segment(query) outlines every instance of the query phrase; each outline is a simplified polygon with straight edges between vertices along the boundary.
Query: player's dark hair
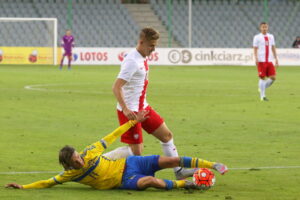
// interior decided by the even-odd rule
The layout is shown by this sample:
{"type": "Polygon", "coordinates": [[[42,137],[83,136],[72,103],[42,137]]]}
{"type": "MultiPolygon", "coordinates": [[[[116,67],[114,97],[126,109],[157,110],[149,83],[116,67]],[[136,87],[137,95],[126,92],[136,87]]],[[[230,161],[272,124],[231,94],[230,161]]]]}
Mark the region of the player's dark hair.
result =
{"type": "Polygon", "coordinates": [[[159,32],[154,29],[150,27],[145,27],[147,28],[143,28],[141,31],[139,35],[139,39],[143,40],[144,39],[148,40],[146,41],[158,40],[160,35],[159,36],[159,32]]]}
{"type": "Polygon", "coordinates": [[[262,25],[269,24],[266,22],[262,22],[261,21],[260,26],[262,25]]]}
{"type": "Polygon", "coordinates": [[[71,168],[71,158],[73,154],[75,151],[76,150],[72,147],[67,145],[63,147],[59,152],[59,162],[64,168],[66,170],[70,168],[71,168]]]}

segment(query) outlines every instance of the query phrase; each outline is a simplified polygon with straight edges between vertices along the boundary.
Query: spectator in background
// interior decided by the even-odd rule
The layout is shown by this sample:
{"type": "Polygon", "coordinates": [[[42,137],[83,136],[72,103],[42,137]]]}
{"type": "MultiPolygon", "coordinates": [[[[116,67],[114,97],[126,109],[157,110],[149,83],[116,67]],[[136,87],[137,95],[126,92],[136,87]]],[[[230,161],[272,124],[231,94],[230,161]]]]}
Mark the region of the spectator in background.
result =
{"type": "Polygon", "coordinates": [[[296,40],[294,41],[292,47],[295,48],[300,48],[300,36],[297,36],[296,40]]]}

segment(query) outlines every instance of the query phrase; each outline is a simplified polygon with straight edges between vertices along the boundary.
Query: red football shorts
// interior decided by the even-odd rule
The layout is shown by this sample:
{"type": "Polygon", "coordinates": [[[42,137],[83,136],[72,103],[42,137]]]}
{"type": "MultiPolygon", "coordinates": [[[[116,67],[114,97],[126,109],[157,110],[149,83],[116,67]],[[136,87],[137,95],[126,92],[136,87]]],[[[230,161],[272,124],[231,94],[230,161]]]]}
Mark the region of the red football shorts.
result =
{"type": "Polygon", "coordinates": [[[257,67],[258,71],[258,76],[262,78],[267,77],[274,76],[276,75],[276,71],[274,66],[272,62],[259,62],[257,67]]]}
{"type": "MultiPolygon", "coordinates": [[[[160,127],[164,122],[163,118],[153,109],[149,106],[148,106],[144,109],[150,112],[148,114],[147,116],[150,117],[144,121],[144,122],[136,124],[135,126],[131,128],[125,133],[121,136],[121,142],[129,144],[139,144],[143,143],[142,130],[143,129],[149,134],[153,133],[156,129],[160,127]]],[[[127,122],[128,120],[126,116],[124,115],[122,111],[117,110],[119,122],[120,124],[121,125],[127,122]]]]}

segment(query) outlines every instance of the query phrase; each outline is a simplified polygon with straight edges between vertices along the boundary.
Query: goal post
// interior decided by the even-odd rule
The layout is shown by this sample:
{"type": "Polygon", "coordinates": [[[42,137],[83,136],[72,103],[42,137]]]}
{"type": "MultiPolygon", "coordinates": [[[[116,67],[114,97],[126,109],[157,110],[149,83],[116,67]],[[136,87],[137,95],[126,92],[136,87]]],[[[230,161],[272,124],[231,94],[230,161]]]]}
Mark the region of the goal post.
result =
{"type": "Polygon", "coordinates": [[[58,53],[57,42],[58,38],[57,33],[57,18],[6,18],[0,17],[0,58],[1,56],[0,64],[50,64],[57,65],[57,59],[58,53]]]}

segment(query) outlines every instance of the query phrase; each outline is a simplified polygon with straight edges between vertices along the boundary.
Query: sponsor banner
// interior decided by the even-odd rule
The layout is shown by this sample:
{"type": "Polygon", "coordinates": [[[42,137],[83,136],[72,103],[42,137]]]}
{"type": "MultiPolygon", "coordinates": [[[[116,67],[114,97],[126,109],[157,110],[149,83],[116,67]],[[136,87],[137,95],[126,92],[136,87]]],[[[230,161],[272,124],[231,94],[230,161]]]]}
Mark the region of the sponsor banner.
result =
{"type": "Polygon", "coordinates": [[[253,51],[250,49],[171,49],[164,52],[164,57],[167,57],[166,61],[170,64],[183,65],[253,65],[254,60],[253,55],[253,51]]]}
{"type": "MultiPolygon", "coordinates": [[[[224,49],[214,48],[210,49],[206,48],[193,48],[189,49],[181,48],[157,48],[148,58],[149,64],[154,65],[250,65],[254,65],[253,49],[224,49]]],[[[120,65],[127,53],[131,51],[134,48],[87,48],[75,47],[73,50],[72,59],[72,63],[76,65],[120,65]]],[[[49,47],[0,47],[0,64],[53,64],[53,48],[49,47]]],[[[280,65],[300,66],[300,49],[277,49],[278,56],[280,65]]],[[[61,48],[58,48],[58,63],[60,63],[60,59],[64,52],[61,48]]],[[[67,59],[65,58],[64,63],[67,64],[67,59]]]]}
{"type": "Polygon", "coordinates": [[[300,66],[300,49],[277,49],[277,53],[279,62],[279,65],[296,66],[300,66]]]}
{"type": "MultiPolygon", "coordinates": [[[[105,65],[120,64],[117,57],[115,58],[114,54],[115,52],[119,52],[118,48],[88,48],[75,47],[72,51],[72,64],[77,65],[105,65]]],[[[60,59],[63,54],[64,54],[64,50],[62,48],[62,53],[58,56],[60,59]]],[[[67,58],[64,59],[64,64],[68,64],[67,58]]]]}
{"type": "MultiPolygon", "coordinates": [[[[189,49],[181,48],[158,48],[148,57],[150,65],[248,65],[254,65],[254,60],[253,49],[249,48],[250,49],[224,49],[214,48],[210,49],[206,48],[193,48],[189,49]]],[[[73,49],[73,64],[84,65],[120,65],[127,53],[131,51],[134,48],[78,48],[73,49]]],[[[289,65],[300,66],[300,49],[277,49],[278,56],[280,65],[289,65]]],[[[67,63],[66,58],[64,63],[67,63]]]]}
{"type": "MultiPolygon", "coordinates": [[[[49,47],[0,47],[0,64],[53,64],[53,48],[49,47]]],[[[60,49],[58,49],[59,53],[60,49]]]]}

